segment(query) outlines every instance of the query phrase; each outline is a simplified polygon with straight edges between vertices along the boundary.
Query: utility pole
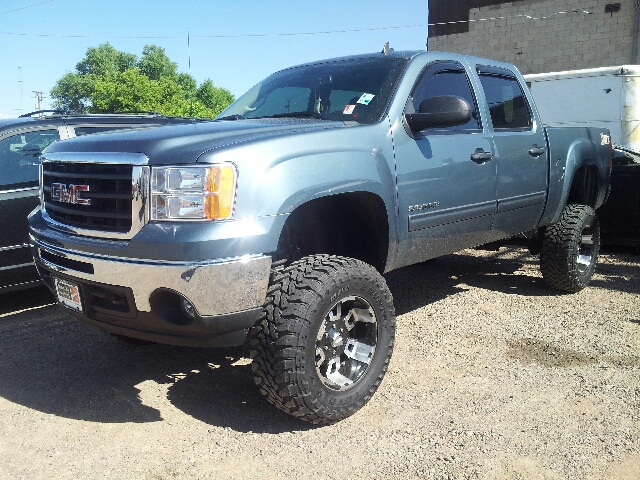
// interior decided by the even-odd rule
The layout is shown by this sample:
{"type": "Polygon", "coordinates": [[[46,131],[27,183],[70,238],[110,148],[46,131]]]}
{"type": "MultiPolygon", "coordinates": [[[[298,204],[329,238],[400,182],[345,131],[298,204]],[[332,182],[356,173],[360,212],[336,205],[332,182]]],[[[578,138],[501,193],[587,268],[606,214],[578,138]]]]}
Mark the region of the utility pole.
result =
{"type": "Polygon", "coordinates": [[[21,113],[23,113],[23,84],[22,71],[22,67],[20,66],[18,67],[19,71],[19,77],[20,93],[20,97],[19,108],[21,113]]]}
{"type": "Polygon", "coordinates": [[[32,92],[36,95],[35,97],[37,101],[35,105],[36,110],[39,111],[42,109],[41,106],[43,99],[46,98],[43,91],[34,91],[32,92]]]}

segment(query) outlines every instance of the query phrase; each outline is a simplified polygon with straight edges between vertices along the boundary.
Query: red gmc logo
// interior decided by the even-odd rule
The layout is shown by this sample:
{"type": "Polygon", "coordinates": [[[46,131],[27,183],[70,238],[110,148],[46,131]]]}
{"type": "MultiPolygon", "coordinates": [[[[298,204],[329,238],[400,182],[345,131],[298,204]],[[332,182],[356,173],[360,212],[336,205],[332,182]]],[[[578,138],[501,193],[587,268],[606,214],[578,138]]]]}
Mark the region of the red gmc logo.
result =
{"type": "Polygon", "coordinates": [[[60,202],[84,205],[90,205],[91,201],[90,199],[79,197],[79,192],[90,191],[90,185],[76,185],[72,184],[68,185],[60,183],[51,183],[51,200],[60,202]]]}

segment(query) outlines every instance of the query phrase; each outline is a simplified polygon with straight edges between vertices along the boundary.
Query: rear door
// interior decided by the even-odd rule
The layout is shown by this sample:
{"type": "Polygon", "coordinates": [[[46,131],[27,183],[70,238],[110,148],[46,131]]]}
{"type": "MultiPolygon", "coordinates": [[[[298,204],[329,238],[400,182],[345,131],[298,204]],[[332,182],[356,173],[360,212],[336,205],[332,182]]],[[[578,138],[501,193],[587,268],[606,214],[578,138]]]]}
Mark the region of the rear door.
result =
{"type": "Polygon", "coordinates": [[[466,71],[460,63],[448,61],[430,63],[422,72],[405,107],[406,114],[418,111],[420,103],[428,98],[439,96],[457,96],[467,101],[475,112],[468,124],[436,129],[428,129],[413,135],[407,127],[398,131],[394,139],[396,159],[400,221],[400,229],[406,229],[406,241],[401,242],[398,261],[404,265],[417,262],[484,243],[491,228],[496,210],[495,182],[496,170],[492,157],[492,136],[483,129],[474,94],[466,71]]]}
{"type": "Polygon", "coordinates": [[[506,69],[478,65],[477,70],[489,110],[494,144],[494,163],[497,169],[497,212],[494,226],[488,241],[492,241],[512,236],[535,228],[540,220],[546,201],[548,178],[548,163],[544,130],[534,115],[521,85],[514,73],[506,69]]]}

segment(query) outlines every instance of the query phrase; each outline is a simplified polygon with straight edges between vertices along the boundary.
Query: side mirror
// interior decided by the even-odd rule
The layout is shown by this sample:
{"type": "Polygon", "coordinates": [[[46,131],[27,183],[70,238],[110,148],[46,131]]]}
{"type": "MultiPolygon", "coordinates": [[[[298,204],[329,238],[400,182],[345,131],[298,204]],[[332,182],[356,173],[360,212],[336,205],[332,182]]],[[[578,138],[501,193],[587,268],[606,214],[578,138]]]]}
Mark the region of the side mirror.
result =
{"type": "Polygon", "coordinates": [[[427,128],[443,128],[466,124],[472,117],[473,111],[470,104],[465,100],[456,96],[439,96],[426,99],[421,102],[418,113],[409,114],[405,114],[406,121],[413,133],[418,132],[427,128]]]}

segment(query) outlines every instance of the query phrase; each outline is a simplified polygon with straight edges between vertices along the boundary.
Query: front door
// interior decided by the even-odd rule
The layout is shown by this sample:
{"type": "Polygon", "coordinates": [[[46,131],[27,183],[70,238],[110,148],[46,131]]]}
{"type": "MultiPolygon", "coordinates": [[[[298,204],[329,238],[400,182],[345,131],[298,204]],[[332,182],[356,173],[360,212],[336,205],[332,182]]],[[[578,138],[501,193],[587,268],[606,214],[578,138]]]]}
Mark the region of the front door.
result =
{"type": "Polygon", "coordinates": [[[400,242],[398,254],[399,265],[411,264],[485,243],[493,222],[496,209],[495,183],[496,179],[496,166],[492,159],[493,151],[491,135],[483,130],[475,99],[466,73],[462,65],[455,62],[436,62],[427,66],[421,75],[406,106],[405,113],[415,113],[424,99],[437,96],[457,96],[467,101],[476,112],[467,124],[439,129],[428,129],[413,135],[407,128],[399,130],[394,138],[396,160],[400,222],[400,242]]]}

